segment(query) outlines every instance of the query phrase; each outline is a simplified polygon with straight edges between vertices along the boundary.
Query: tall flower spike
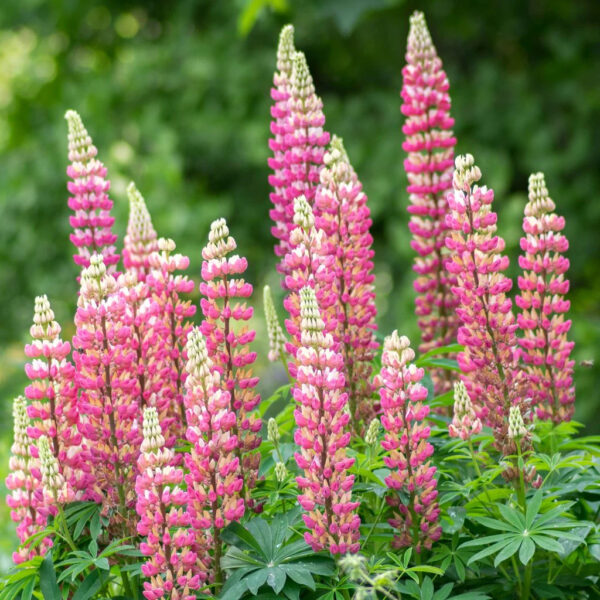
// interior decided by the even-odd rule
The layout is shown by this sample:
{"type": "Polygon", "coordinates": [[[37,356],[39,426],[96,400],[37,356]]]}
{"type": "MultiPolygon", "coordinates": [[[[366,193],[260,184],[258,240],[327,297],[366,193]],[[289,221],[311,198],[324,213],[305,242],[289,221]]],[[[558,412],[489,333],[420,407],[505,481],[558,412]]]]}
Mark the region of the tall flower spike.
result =
{"type": "Polygon", "coordinates": [[[209,355],[215,366],[221,372],[223,388],[229,392],[230,410],[237,416],[233,432],[238,439],[236,450],[246,491],[254,487],[258,472],[260,456],[256,451],[261,440],[258,435],[262,422],[253,411],[261,400],[255,389],[259,379],[252,374],[251,368],[256,358],[256,352],[250,351],[249,344],[255,340],[255,331],[248,328],[247,323],[252,317],[254,308],[247,306],[246,301],[252,294],[252,285],[243,279],[248,260],[233,253],[237,247],[224,219],[218,219],[211,224],[208,244],[203,250],[202,277],[204,281],[200,284],[201,306],[204,318],[200,328],[205,337],[209,355]]]}
{"type": "Polygon", "coordinates": [[[423,547],[428,548],[442,536],[439,521],[440,510],[437,500],[437,483],[435,477],[436,468],[430,464],[429,459],[433,453],[433,446],[428,442],[430,427],[425,423],[430,409],[424,402],[428,392],[421,382],[425,371],[412,363],[415,356],[408,339],[394,331],[384,342],[381,373],[376,377],[376,384],[379,388],[382,410],[381,423],[385,431],[382,446],[387,454],[384,458],[385,465],[393,472],[384,481],[391,491],[386,500],[395,510],[394,516],[389,522],[398,532],[392,544],[397,548],[413,546],[419,553],[423,547]],[[401,493],[406,495],[409,503],[402,503],[401,493]]]}
{"type": "Polygon", "coordinates": [[[344,373],[353,423],[363,418],[367,421],[375,415],[372,401],[371,366],[377,344],[374,336],[376,311],[374,287],[372,237],[369,230],[372,223],[366,197],[355,172],[350,163],[341,139],[334,135],[325,156],[315,199],[315,206],[321,216],[317,218],[317,224],[325,233],[324,240],[325,252],[334,258],[334,270],[336,279],[337,311],[337,329],[334,336],[344,357],[344,373]]]}
{"type": "Polygon", "coordinates": [[[144,597],[154,600],[165,598],[183,600],[193,600],[197,597],[191,590],[198,590],[207,577],[203,562],[205,547],[198,544],[190,523],[189,515],[185,509],[189,494],[181,488],[183,481],[182,469],[174,467],[174,451],[166,447],[159,422],[159,416],[154,406],[143,409],[143,439],[138,464],[138,474],[135,485],[137,497],[136,510],[139,516],[137,531],[147,539],[140,545],[141,553],[148,558],[140,570],[149,581],[144,582],[144,597]]]}
{"type": "Polygon", "coordinates": [[[450,437],[460,437],[463,441],[480,432],[482,428],[481,420],[477,417],[466,388],[463,382],[460,380],[454,383],[454,406],[452,423],[448,427],[450,437]]]}
{"type": "Polygon", "coordinates": [[[359,502],[352,501],[351,497],[354,478],[348,471],[354,463],[354,458],[347,457],[347,448],[350,441],[348,426],[350,415],[344,409],[347,403],[347,395],[344,391],[343,356],[333,349],[334,344],[331,334],[326,333],[314,290],[307,286],[300,291],[301,311],[301,345],[297,353],[297,377],[292,393],[298,405],[294,413],[297,426],[294,438],[301,450],[295,454],[296,462],[305,475],[296,478],[301,493],[297,500],[306,513],[302,516],[309,531],[305,534],[305,540],[316,552],[327,548],[333,555],[359,551],[360,519],[357,513],[359,502]]]}
{"type": "Polygon", "coordinates": [[[508,296],[512,283],[504,273],[509,263],[508,257],[502,254],[505,245],[503,239],[495,235],[497,216],[492,210],[493,190],[476,185],[482,175],[471,154],[456,157],[456,170],[454,174],[454,190],[448,197],[450,212],[445,220],[450,231],[445,243],[452,254],[446,266],[457,278],[453,291],[459,301],[456,311],[461,321],[457,341],[465,346],[458,356],[458,362],[464,375],[463,380],[480,417],[494,429],[498,449],[507,454],[513,454],[513,444],[506,445],[509,407],[523,402],[519,373],[515,359],[516,325],[512,310],[512,302],[508,296]]]}
{"type": "Polygon", "coordinates": [[[269,286],[265,284],[263,292],[263,301],[267,331],[269,339],[270,350],[268,356],[269,360],[273,362],[280,360],[285,361],[285,345],[286,339],[280,324],[269,286]]]}
{"type": "Polygon", "coordinates": [[[36,510],[43,502],[39,485],[32,474],[32,468],[35,462],[30,453],[30,441],[27,431],[30,424],[30,420],[27,414],[27,404],[24,397],[20,396],[13,401],[14,436],[9,463],[9,474],[6,479],[6,487],[10,492],[6,499],[7,504],[10,509],[11,519],[17,524],[16,533],[22,545],[19,550],[13,553],[13,561],[18,564],[30,559],[39,554],[43,555],[51,543],[50,539],[44,540],[41,545],[36,548],[32,549],[25,545],[26,540],[46,526],[48,515],[36,510]]]}
{"type": "Polygon", "coordinates": [[[68,157],[71,164],[67,168],[67,174],[73,180],[68,183],[68,191],[72,194],[67,203],[74,213],[69,219],[74,231],[69,237],[79,252],[74,257],[75,263],[83,268],[89,266],[90,256],[95,253],[101,254],[109,272],[113,272],[120,258],[115,249],[116,235],[111,231],[115,220],[110,214],[113,204],[108,195],[110,183],[106,178],[106,168],[96,157],[97,151],[78,113],[73,110],[68,110],[65,115],[68,125],[68,157]]]}
{"type": "Polygon", "coordinates": [[[144,199],[132,181],[127,188],[130,208],[127,233],[124,239],[123,258],[123,263],[126,269],[133,271],[137,274],[140,281],[144,281],[150,269],[149,257],[154,252],[158,250],[157,235],[152,224],[151,218],[146,205],[144,199]]]}
{"type": "Polygon", "coordinates": [[[95,253],[90,259],[90,266],[82,271],[80,295],[75,320],[77,331],[73,339],[74,357],[80,391],[78,410],[81,417],[80,430],[89,449],[96,485],[90,492],[96,500],[102,498],[106,507],[121,506],[121,512],[132,503],[136,464],[141,432],[137,424],[140,407],[138,385],[135,368],[135,354],[128,343],[131,335],[131,316],[127,302],[114,277],[108,272],[101,256],[95,253]]]}
{"type": "MultiPolygon", "coordinates": [[[[278,203],[270,215],[275,222],[273,233],[280,240],[276,250],[277,255],[283,257],[290,251],[289,235],[294,228],[294,199],[303,195],[311,207],[313,207],[315,191],[319,181],[319,172],[323,162],[325,147],[329,141],[329,133],[323,130],[325,119],[322,101],[316,94],[314,84],[304,54],[300,52],[293,54],[287,105],[288,116],[284,119],[284,141],[281,150],[283,154],[283,166],[280,162],[273,166],[282,166],[281,175],[271,182],[279,185],[282,190],[277,196],[278,203]]],[[[285,276],[289,273],[283,259],[277,268],[285,276]]]]}
{"type": "MultiPolygon", "coordinates": [[[[458,302],[451,290],[456,278],[445,269],[446,254],[444,246],[446,233],[445,216],[448,210],[445,194],[452,187],[453,154],[456,140],[451,131],[455,121],[450,116],[449,82],[431,39],[423,13],[417,11],[411,16],[406,56],[407,63],[403,70],[402,111],[406,118],[403,131],[406,137],[402,147],[407,153],[404,165],[408,180],[410,222],[409,227],[413,237],[411,245],[417,254],[413,268],[417,274],[414,286],[417,293],[416,308],[422,339],[419,349],[423,352],[454,342],[457,334],[458,322],[455,311],[458,302]]],[[[434,382],[439,393],[451,388],[450,371],[439,369],[434,374],[434,382]]]]}
{"type": "Polygon", "coordinates": [[[554,212],[555,204],[549,196],[543,173],[530,175],[529,182],[529,201],[526,206],[523,227],[525,235],[521,240],[522,254],[518,262],[524,273],[518,279],[520,293],[516,298],[516,304],[521,310],[517,317],[523,336],[518,341],[521,348],[520,355],[526,366],[528,385],[527,395],[532,398],[539,418],[552,420],[557,423],[571,418],[574,411],[575,391],[573,384],[573,360],[569,358],[574,344],[566,339],[572,322],[564,318],[570,307],[569,301],[563,298],[569,289],[569,282],[566,277],[570,261],[562,255],[568,250],[568,239],[561,233],[565,225],[565,220],[554,212]]]}
{"type": "Polygon", "coordinates": [[[37,446],[39,455],[41,478],[45,502],[45,508],[49,510],[52,514],[56,513],[56,504],[69,502],[73,500],[73,494],[69,491],[64,479],[60,471],[58,462],[50,446],[49,439],[45,436],[40,436],[37,446]]]}
{"type": "Polygon", "coordinates": [[[54,319],[54,314],[46,295],[35,297],[33,324],[30,330],[33,343],[25,345],[25,355],[33,360],[25,366],[26,373],[32,383],[25,389],[25,393],[30,402],[27,410],[33,424],[28,430],[29,436],[34,440],[46,435],[53,453],[61,468],[61,475],[65,478],[69,497],[81,494],[91,482],[89,468],[86,464],[86,452],[81,446],[82,438],[77,429],[79,420],[77,405],[76,373],[72,363],[67,360],[71,350],[70,344],[60,339],[60,326],[54,319]]]}
{"type": "Polygon", "coordinates": [[[184,461],[189,473],[185,476],[188,492],[188,509],[191,525],[196,532],[198,539],[206,539],[207,546],[213,550],[209,563],[210,577],[218,584],[223,583],[220,563],[222,552],[221,530],[229,523],[241,519],[246,509],[242,496],[243,480],[240,473],[240,462],[237,455],[238,439],[234,432],[237,425],[236,414],[231,410],[230,393],[222,388],[219,371],[215,367],[209,355],[205,339],[199,329],[195,328],[189,334],[186,347],[187,358],[186,369],[188,376],[185,381],[186,391],[185,399],[188,425],[186,436],[192,447],[184,456],[184,461]]]}

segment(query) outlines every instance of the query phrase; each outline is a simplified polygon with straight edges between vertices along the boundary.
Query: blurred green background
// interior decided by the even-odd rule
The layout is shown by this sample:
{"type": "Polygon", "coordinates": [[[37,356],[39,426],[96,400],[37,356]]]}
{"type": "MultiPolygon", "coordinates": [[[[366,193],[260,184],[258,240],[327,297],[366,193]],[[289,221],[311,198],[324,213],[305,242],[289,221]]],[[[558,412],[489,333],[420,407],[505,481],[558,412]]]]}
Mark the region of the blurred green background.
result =
{"type": "MultiPolygon", "coordinates": [[[[118,234],[124,234],[127,216],[126,184],[133,178],[144,195],[160,235],[172,237],[191,259],[190,275],[197,281],[209,222],[226,216],[241,253],[250,259],[249,278],[260,289],[267,281],[277,290],[268,214],[269,96],[279,29],[287,22],[295,24],[297,47],[305,52],[325,108],[328,129],[342,137],[368,195],[374,222],[379,321],[383,333],[395,327],[418,340],[413,314],[412,257],[408,237],[399,94],[409,15],[416,8],[424,11],[450,80],[459,153],[472,152],[484,174],[483,181],[495,189],[500,233],[505,237],[514,275],[528,174],[543,169],[559,211],[566,216],[571,265],[573,334],[576,360],[594,359],[600,338],[600,198],[600,47],[600,4],[597,0],[462,2],[411,2],[400,0],[310,0],[130,1],[23,0],[3,3],[0,13],[0,397],[0,474],[4,478],[9,444],[11,399],[24,385],[22,345],[26,339],[36,294],[47,293],[69,338],[77,288],[69,234],[66,182],[66,127],[63,117],[66,108],[79,110],[111,175],[118,234]]],[[[576,368],[577,416],[591,431],[599,432],[598,368],[576,368]]],[[[7,567],[13,538],[5,507],[0,510],[0,571],[7,567]]],[[[260,301],[256,321],[260,348],[266,348],[260,301]]],[[[277,378],[271,369],[266,381],[277,378]]]]}

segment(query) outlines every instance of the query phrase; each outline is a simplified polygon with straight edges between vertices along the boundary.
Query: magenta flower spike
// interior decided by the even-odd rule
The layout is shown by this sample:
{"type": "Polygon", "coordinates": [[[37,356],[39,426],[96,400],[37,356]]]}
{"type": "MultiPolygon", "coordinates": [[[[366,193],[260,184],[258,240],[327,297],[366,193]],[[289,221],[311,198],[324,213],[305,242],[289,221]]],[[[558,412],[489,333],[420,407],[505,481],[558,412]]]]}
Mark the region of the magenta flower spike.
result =
{"type": "Polygon", "coordinates": [[[492,210],[493,190],[476,185],[482,174],[471,155],[457,156],[454,177],[454,191],[448,195],[450,212],[445,220],[450,231],[446,241],[451,257],[446,264],[457,280],[453,290],[460,303],[456,310],[461,322],[457,341],[465,346],[458,356],[459,365],[464,375],[463,379],[479,417],[494,429],[497,443],[502,444],[506,441],[507,422],[510,406],[523,403],[520,373],[516,363],[516,323],[512,311],[512,303],[508,295],[513,283],[504,273],[509,263],[508,257],[502,254],[505,245],[503,239],[495,235],[497,216],[492,210]]]}
{"type": "Polygon", "coordinates": [[[46,526],[47,522],[47,513],[38,510],[43,503],[43,497],[41,493],[39,466],[36,465],[37,459],[31,454],[31,440],[27,432],[30,426],[30,420],[27,414],[27,404],[24,397],[18,396],[13,403],[14,436],[9,463],[9,474],[6,479],[6,486],[9,491],[6,501],[9,508],[11,519],[17,524],[16,532],[22,546],[12,555],[14,563],[19,564],[38,555],[43,555],[52,544],[51,540],[47,538],[36,548],[27,547],[26,540],[46,526]],[[36,469],[38,477],[34,476],[36,469]]]}
{"type": "Polygon", "coordinates": [[[221,530],[232,521],[240,521],[245,511],[243,492],[244,483],[240,469],[240,461],[237,455],[239,441],[235,431],[237,424],[236,414],[231,407],[230,393],[222,387],[220,373],[209,356],[206,341],[199,328],[193,328],[189,334],[186,347],[187,358],[186,369],[188,375],[185,382],[186,392],[185,399],[188,426],[186,438],[193,445],[183,458],[189,473],[185,477],[189,496],[188,507],[191,525],[201,538],[206,536],[208,547],[212,548],[210,579],[222,584],[220,562],[222,550],[221,530]]]}
{"type": "Polygon", "coordinates": [[[344,390],[343,355],[335,350],[333,338],[325,329],[314,290],[306,285],[300,292],[301,308],[301,345],[296,354],[297,368],[296,382],[291,393],[298,404],[294,413],[297,426],[294,438],[301,450],[294,455],[298,466],[305,473],[296,479],[301,492],[297,500],[304,510],[304,521],[309,531],[305,533],[305,541],[316,551],[327,549],[333,554],[353,553],[359,551],[360,519],[357,513],[359,503],[351,499],[354,475],[347,473],[355,461],[346,454],[351,435],[349,428],[350,414],[345,409],[348,398],[344,390]]]}
{"type": "Polygon", "coordinates": [[[574,411],[575,393],[573,382],[573,361],[570,356],[574,343],[566,339],[572,322],[565,317],[571,305],[564,297],[569,291],[569,282],[566,277],[570,261],[563,255],[568,249],[568,240],[562,233],[566,221],[555,213],[555,204],[548,194],[543,173],[530,175],[529,182],[529,201],[526,206],[523,227],[525,235],[521,240],[522,253],[518,262],[524,273],[518,279],[520,293],[516,298],[516,303],[520,310],[516,320],[524,335],[518,341],[521,348],[520,356],[526,366],[528,389],[527,395],[531,397],[539,418],[551,420],[557,423],[571,419],[574,411]]]}
{"type": "Polygon", "coordinates": [[[174,240],[161,238],[158,241],[158,251],[151,254],[149,260],[151,271],[146,280],[157,307],[157,320],[155,327],[157,334],[163,342],[164,359],[160,377],[163,387],[161,392],[170,402],[169,416],[174,424],[174,432],[179,437],[183,437],[185,433],[186,418],[183,398],[185,391],[184,384],[187,374],[185,368],[185,348],[187,337],[193,325],[188,321],[196,312],[196,308],[189,300],[185,300],[181,295],[192,293],[195,284],[186,276],[175,272],[187,270],[189,263],[189,257],[175,252],[176,246],[174,240]]]}
{"type": "Polygon", "coordinates": [[[377,327],[375,321],[376,313],[374,285],[372,238],[369,230],[372,223],[366,197],[355,172],[350,163],[341,139],[334,135],[324,158],[324,166],[320,173],[320,184],[316,191],[315,205],[320,215],[316,220],[317,226],[324,231],[324,245],[328,255],[335,257],[334,266],[336,278],[337,310],[337,330],[334,336],[344,357],[344,371],[350,409],[354,419],[358,421],[363,417],[367,422],[375,415],[372,400],[371,365],[377,345],[374,334],[377,327]]]}
{"type": "Polygon", "coordinates": [[[79,252],[74,257],[75,263],[83,268],[89,266],[91,254],[97,253],[102,255],[108,271],[114,272],[120,256],[116,253],[115,244],[117,237],[111,230],[115,220],[110,214],[113,204],[108,195],[110,183],[106,178],[106,167],[96,158],[97,151],[77,112],[70,110],[65,115],[68,125],[68,157],[71,164],[67,168],[67,174],[72,179],[67,186],[71,196],[68,203],[74,214],[69,219],[74,231],[69,237],[79,252]]]}
{"type": "MultiPolygon", "coordinates": [[[[446,234],[445,217],[448,211],[445,195],[452,186],[453,156],[456,139],[451,131],[455,121],[450,115],[449,82],[428,30],[423,13],[415,12],[411,17],[406,56],[407,63],[403,70],[402,111],[406,118],[403,131],[406,137],[402,147],[407,153],[404,165],[408,180],[410,231],[413,237],[411,245],[417,254],[413,268],[417,274],[414,286],[417,293],[416,309],[422,340],[419,350],[425,352],[439,346],[444,346],[456,341],[458,322],[456,314],[457,299],[451,291],[455,277],[445,269],[446,252],[444,247],[446,234]]],[[[433,375],[439,393],[451,388],[450,372],[439,369],[433,375]]]]}
{"type": "Polygon", "coordinates": [[[78,401],[78,409],[80,416],[80,430],[89,449],[95,485],[89,493],[94,500],[102,499],[107,508],[119,506],[123,509],[132,503],[136,464],[141,438],[141,432],[138,425],[140,406],[139,391],[135,367],[135,353],[130,349],[129,339],[132,334],[132,316],[126,299],[113,275],[108,273],[101,256],[95,253],[90,259],[90,266],[84,269],[81,276],[81,288],[75,320],[77,330],[73,339],[74,357],[80,393],[78,401]]]}
{"type": "Polygon", "coordinates": [[[220,372],[222,386],[230,395],[230,410],[237,416],[233,433],[238,439],[236,450],[246,491],[254,487],[258,473],[260,456],[256,451],[261,441],[259,434],[262,424],[261,419],[253,412],[260,402],[260,396],[255,389],[260,379],[252,375],[252,365],[256,359],[256,352],[250,350],[249,345],[255,340],[255,331],[246,326],[253,314],[253,308],[245,303],[252,296],[253,286],[242,278],[247,266],[247,260],[233,253],[237,247],[224,219],[218,219],[211,224],[208,243],[202,251],[202,277],[204,281],[200,285],[200,293],[204,296],[201,300],[201,309],[204,316],[200,329],[205,338],[209,355],[214,366],[220,372]]]}
{"type": "Polygon", "coordinates": [[[436,468],[430,464],[429,459],[433,453],[433,447],[428,441],[430,429],[426,422],[430,408],[424,403],[428,392],[421,382],[425,371],[411,363],[415,356],[408,339],[394,331],[384,342],[381,371],[376,378],[376,384],[379,388],[382,412],[381,423],[385,431],[382,446],[386,452],[384,463],[392,472],[384,481],[391,491],[386,500],[395,510],[394,517],[388,522],[399,531],[394,537],[393,546],[399,548],[413,546],[418,553],[424,548],[430,549],[433,543],[439,539],[442,531],[439,522],[440,509],[437,500],[437,483],[435,477],[436,468]],[[408,496],[408,504],[401,501],[400,492],[408,496]]]}
{"type": "Polygon", "coordinates": [[[188,494],[183,488],[183,469],[174,466],[174,451],[166,447],[157,411],[153,406],[143,409],[143,438],[135,487],[137,497],[136,510],[139,517],[136,531],[146,539],[140,544],[140,550],[147,560],[141,568],[143,575],[150,580],[144,582],[144,597],[148,600],[158,600],[162,598],[182,600],[195,600],[194,590],[198,590],[208,577],[203,563],[206,559],[206,545],[199,542],[190,524],[190,517],[186,509],[188,494]]]}
{"type": "Polygon", "coordinates": [[[126,270],[136,272],[139,281],[144,281],[150,270],[150,255],[158,250],[157,235],[155,231],[144,199],[132,181],[127,188],[130,208],[127,233],[124,239],[123,258],[123,263],[126,270]]]}
{"type": "Polygon", "coordinates": [[[79,417],[77,407],[77,386],[75,368],[68,358],[71,351],[70,343],[61,341],[60,334],[61,328],[54,319],[54,315],[47,297],[43,295],[35,298],[33,324],[30,330],[33,343],[25,345],[25,353],[31,360],[24,368],[32,383],[25,390],[25,395],[30,401],[27,411],[32,423],[28,430],[29,437],[33,440],[38,440],[42,435],[47,437],[54,456],[58,461],[68,489],[68,496],[79,499],[90,483],[89,468],[86,463],[86,450],[81,447],[82,437],[78,430],[79,417]]]}
{"type": "MultiPolygon", "coordinates": [[[[313,208],[316,188],[319,182],[319,172],[322,165],[325,148],[329,141],[329,133],[323,130],[325,120],[322,101],[316,94],[314,84],[304,54],[297,51],[292,57],[292,64],[287,105],[288,117],[282,120],[284,130],[283,141],[278,147],[283,156],[283,165],[276,159],[272,166],[281,167],[281,174],[271,179],[271,184],[276,184],[282,190],[277,195],[277,203],[270,215],[275,223],[273,231],[279,242],[275,249],[276,255],[283,258],[277,268],[285,277],[288,273],[283,257],[290,251],[289,236],[294,227],[294,200],[302,195],[313,208]]],[[[289,52],[293,43],[288,40],[286,48],[289,52]]]]}

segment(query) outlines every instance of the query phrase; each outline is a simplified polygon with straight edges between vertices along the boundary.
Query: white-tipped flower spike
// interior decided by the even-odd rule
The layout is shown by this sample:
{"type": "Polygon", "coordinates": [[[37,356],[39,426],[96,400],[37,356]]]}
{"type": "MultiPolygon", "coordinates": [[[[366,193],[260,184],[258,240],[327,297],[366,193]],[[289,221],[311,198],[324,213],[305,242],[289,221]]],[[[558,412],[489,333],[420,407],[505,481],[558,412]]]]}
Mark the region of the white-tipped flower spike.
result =
{"type": "Polygon", "coordinates": [[[296,51],[294,44],[294,25],[288,24],[281,29],[277,53],[277,68],[281,73],[288,77],[291,76],[293,65],[293,61],[296,51]]]}
{"type": "Polygon", "coordinates": [[[302,339],[302,346],[309,346],[322,347],[324,343],[324,336],[323,332],[325,325],[321,317],[320,311],[314,289],[308,286],[304,286],[300,291],[300,308],[302,339]]]}
{"type": "Polygon", "coordinates": [[[80,282],[81,289],[80,298],[80,304],[83,299],[97,301],[101,301],[116,289],[116,281],[107,271],[102,255],[98,254],[94,254],[89,259],[90,265],[82,270],[80,282]]]}
{"type": "Polygon", "coordinates": [[[55,315],[51,308],[50,304],[46,295],[35,297],[33,324],[30,329],[30,334],[33,339],[52,341],[59,335],[61,330],[60,326],[55,320],[55,315]]]}
{"type": "Polygon", "coordinates": [[[143,414],[143,440],[141,446],[141,451],[147,454],[156,453],[164,447],[165,442],[159,422],[159,418],[158,413],[155,407],[145,407],[143,414]]]}
{"type": "Polygon", "coordinates": [[[205,260],[210,260],[214,258],[221,258],[227,254],[235,250],[237,246],[234,238],[229,235],[229,231],[225,219],[221,218],[212,222],[209,234],[209,242],[202,251],[202,255],[205,260]]]}
{"type": "Polygon", "coordinates": [[[158,249],[157,240],[157,234],[153,226],[151,218],[144,199],[132,181],[127,188],[130,209],[127,233],[124,239],[123,260],[125,268],[136,272],[140,280],[144,280],[150,269],[149,260],[150,254],[158,249]]]}
{"type": "Polygon", "coordinates": [[[293,223],[302,227],[305,231],[309,231],[315,224],[314,216],[312,209],[305,196],[301,195],[294,200],[294,214],[293,223]]]}
{"type": "Polygon", "coordinates": [[[200,381],[204,381],[213,376],[211,368],[212,362],[208,354],[206,343],[205,339],[201,332],[198,328],[193,328],[189,334],[186,347],[188,357],[186,369],[190,375],[200,381]]]}
{"type": "Polygon", "coordinates": [[[480,432],[482,428],[481,420],[477,417],[466,388],[462,381],[457,381],[454,385],[454,412],[453,419],[448,428],[450,437],[459,437],[463,440],[468,440],[471,436],[480,432]]]}
{"type": "Polygon", "coordinates": [[[64,487],[64,479],[60,473],[58,462],[51,449],[47,436],[41,436],[38,441],[37,445],[39,453],[41,477],[44,488],[44,492],[56,503],[65,499],[60,497],[64,487]]]}
{"type": "Polygon", "coordinates": [[[263,292],[263,299],[266,323],[269,340],[270,348],[268,355],[269,360],[274,362],[285,357],[285,347],[286,339],[279,321],[269,286],[265,284],[263,292]]]}
{"type": "Polygon", "coordinates": [[[277,462],[275,466],[275,470],[276,480],[279,482],[284,482],[287,476],[287,468],[286,468],[284,463],[280,462],[277,462]]]}
{"type": "Polygon", "coordinates": [[[365,437],[365,442],[369,445],[373,445],[377,443],[379,435],[380,427],[381,427],[379,419],[375,418],[369,423],[365,437]]]}
{"type": "Polygon", "coordinates": [[[268,426],[267,430],[268,434],[268,440],[273,443],[277,443],[280,439],[280,435],[277,423],[274,418],[270,418],[268,422],[268,426]]]}
{"type": "Polygon", "coordinates": [[[525,426],[521,412],[519,406],[511,406],[509,414],[508,437],[514,440],[522,438],[528,435],[528,431],[525,426]]]}

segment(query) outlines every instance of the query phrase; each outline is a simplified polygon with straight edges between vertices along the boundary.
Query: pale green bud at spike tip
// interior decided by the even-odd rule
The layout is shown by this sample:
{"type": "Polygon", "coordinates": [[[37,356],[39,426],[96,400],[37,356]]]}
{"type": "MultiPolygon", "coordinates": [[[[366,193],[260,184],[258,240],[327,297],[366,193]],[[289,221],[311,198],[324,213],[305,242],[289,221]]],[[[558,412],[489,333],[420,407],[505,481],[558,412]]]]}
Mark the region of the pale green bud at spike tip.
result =
{"type": "Polygon", "coordinates": [[[279,360],[285,351],[285,336],[281,327],[279,321],[272,297],[270,287],[266,284],[263,291],[263,299],[266,323],[270,346],[270,350],[268,354],[269,360],[273,362],[279,360]]]}
{"type": "Polygon", "coordinates": [[[291,76],[293,65],[293,61],[296,51],[294,44],[294,29],[293,25],[289,24],[282,28],[279,39],[277,54],[277,68],[280,72],[288,77],[291,76]]]}
{"type": "Polygon", "coordinates": [[[305,196],[300,194],[294,201],[294,224],[298,225],[306,231],[310,230],[315,225],[314,217],[312,209],[305,196]]]}
{"type": "Polygon", "coordinates": [[[97,151],[93,144],[92,140],[85,127],[79,114],[73,110],[68,110],[65,114],[65,118],[67,122],[68,128],[69,156],[69,160],[75,163],[88,160],[97,154],[97,151]]]}
{"type": "Polygon", "coordinates": [[[329,148],[324,157],[324,163],[329,166],[338,162],[339,161],[349,162],[348,156],[343,143],[343,139],[335,135],[333,135],[330,142],[329,148]]]}
{"type": "Polygon", "coordinates": [[[455,188],[467,191],[473,184],[481,179],[481,172],[478,166],[475,165],[474,157],[470,154],[458,155],[455,160],[455,169],[453,177],[455,188]]]}
{"type": "Polygon", "coordinates": [[[283,462],[277,462],[275,466],[275,472],[276,478],[278,482],[284,482],[287,475],[287,470],[283,462]]]}
{"type": "Polygon", "coordinates": [[[59,490],[64,486],[64,480],[59,471],[59,466],[56,458],[50,448],[49,439],[45,436],[41,436],[38,440],[37,445],[39,453],[41,477],[44,488],[46,492],[56,500],[59,490]]]}
{"type": "Polygon", "coordinates": [[[202,257],[206,260],[210,260],[223,257],[236,249],[237,245],[234,238],[230,234],[226,221],[223,217],[212,222],[209,233],[209,239],[208,243],[202,251],[202,257]]]}
{"type": "Polygon", "coordinates": [[[164,446],[165,442],[159,422],[159,419],[157,411],[155,407],[148,407],[144,409],[143,418],[143,439],[141,447],[141,451],[145,453],[154,452],[158,451],[164,446]]]}
{"type": "Polygon", "coordinates": [[[322,333],[325,326],[320,314],[319,308],[314,289],[309,286],[304,286],[300,291],[300,304],[301,326],[302,331],[313,334],[316,333],[322,333]]]}
{"type": "Polygon", "coordinates": [[[14,444],[13,449],[13,453],[17,453],[24,456],[27,452],[29,443],[29,437],[27,433],[27,429],[30,424],[30,420],[27,414],[27,402],[24,396],[19,396],[14,399],[12,412],[13,418],[14,444]],[[15,452],[15,447],[17,446],[23,452],[15,452]]]}
{"type": "Polygon", "coordinates": [[[52,341],[57,338],[60,333],[61,329],[58,323],[54,320],[55,316],[46,295],[35,297],[33,324],[30,329],[31,338],[52,341]]]}
{"type": "Polygon", "coordinates": [[[408,39],[408,51],[414,55],[414,57],[421,60],[434,58],[437,54],[423,13],[419,11],[415,11],[410,18],[410,23],[408,39]]]}
{"type": "Polygon", "coordinates": [[[518,406],[510,406],[509,418],[508,437],[512,439],[518,439],[526,436],[528,432],[526,428],[522,417],[521,412],[518,406]]]}
{"type": "Polygon", "coordinates": [[[188,337],[186,348],[188,359],[186,369],[190,374],[200,379],[205,379],[210,375],[212,363],[207,350],[205,338],[198,328],[193,328],[188,337]]]}
{"type": "Polygon", "coordinates": [[[268,432],[268,440],[273,443],[277,443],[280,439],[280,435],[277,423],[274,418],[270,418],[268,421],[267,434],[268,432]]]}
{"type": "Polygon", "coordinates": [[[546,186],[545,178],[543,173],[539,172],[529,176],[529,183],[528,196],[529,200],[524,211],[526,216],[540,217],[544,214],[552,213],[556,207],[554,202],[549,196],[548,190],[546,186]]]}
{"type": "Polygon", "coordinates": [[[315,89],[312,77],[309,70],[306,58],[303,52],[296,52],[294,56],[291,80],[292,95],[296,98],[303,99],[315,93],[315,89]]]}
{"type": "Polygon", "coordinates": [[[151,217],[144,199],[133,181],[127,186],[127,191],[130,207],[128,227],[127,233],[134,240],[138,240],[146,243],[152,240],[156,239],[157,235],[152,223],[151,217]]]}
{"type": "Polygon", "coordinates": [[[376,418],[370,422],[365,437],[365,442],[369,445],[373,445],[377,443],[380,429],[380,421],[376,418]]]}

